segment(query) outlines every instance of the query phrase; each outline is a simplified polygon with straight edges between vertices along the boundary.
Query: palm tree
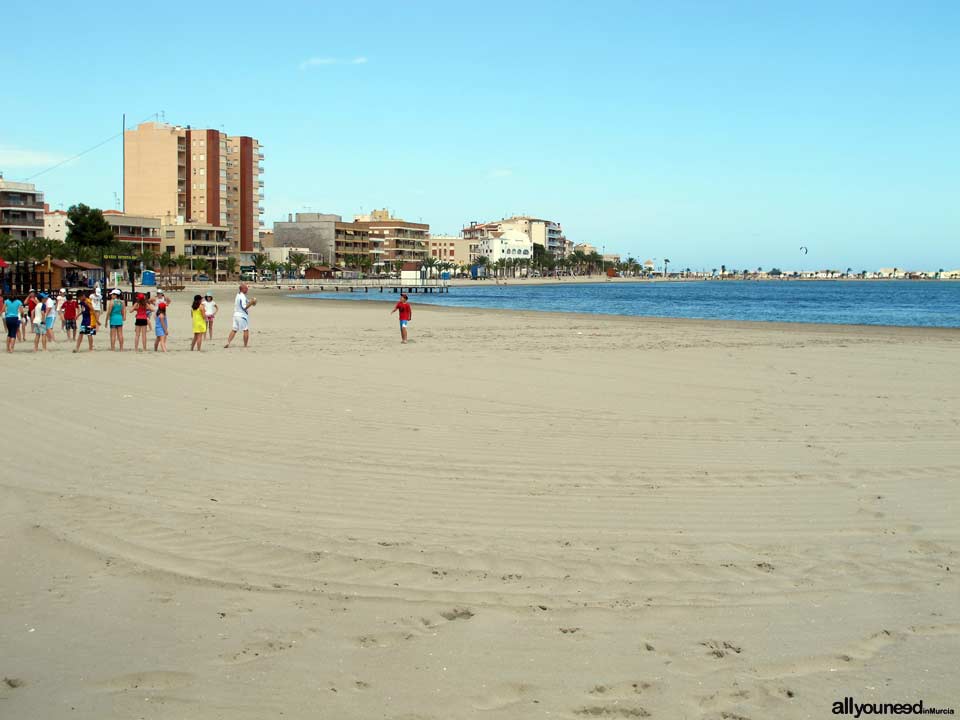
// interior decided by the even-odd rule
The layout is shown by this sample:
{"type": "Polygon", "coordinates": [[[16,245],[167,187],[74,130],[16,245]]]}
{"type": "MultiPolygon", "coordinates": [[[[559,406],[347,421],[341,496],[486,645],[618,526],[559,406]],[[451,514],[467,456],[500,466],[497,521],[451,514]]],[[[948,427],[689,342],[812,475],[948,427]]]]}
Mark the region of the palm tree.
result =
{"type": "Polygon", "coordinates": [[[238,264],[238,259],[234,256],[227,256],[226,263],[226,270],[228,278],[236,273],[238,264]]]}
{"type": "Polygon", "coordinates": [[[307,262],[307,258],[305,254],[297,252],[291,252],[288,256],[288,261],[295,269],[296,274],[299,276],[300,270],[307,262]]]}
{"type": "Polygon", "coordinates": [[[484,272],[480,273],[486,276],[490,266],[490,261],[489,256],[481,255],[476,258],[475,265],[484,272]]]}
{"type": "Polygon", "coordinates": [[[186,267],[190,266],[191,260],[185,255],[180,253],[174,260],[174,264],[178,267],[179,271],[180,279],[180,284],[183,285],[183,272],[186,267]]]}
{"type": "Polygon", "coordinates": [[[158,263],[161,269],[166,269],[169,273],[169,267],[173,264],[171,252],[163,252],[158,258],[158,263]]]}
{"type": "Polygon", "coordinates": [[[201,258],[194,260],[193,265],[194,276],[201,274],[207,274],[210,268],[210,264],[208,260],[204,258],[201,258]]]}
{"type": "Polygon", "coordinates": [[[251,256],[251,261],[254,267],[258,280],[261,276],[263,271],[267,266],[269,262],[269,257],[266,255],[261,253],[257,253],[251,256]]]}
{"type": "Polygon", "coordinates": [[[663,263],[664,261],[664,277],[665,279],[668,275],[668,267],[670,262],[669,258],[664,258],[663,263]]]}
{"type": "Polygon", "coordinates": [[[151,248],[145,248],[140,254],[139,258],[145,270],[152,270],[156,268],[160,256],[151,248]]]}
{"type": "Polygon", "coordinates": [[[421,264],[426,271],[426,277],[431,278],[438,263],[437,257],[429,256],[424,258],[421,264]]]}

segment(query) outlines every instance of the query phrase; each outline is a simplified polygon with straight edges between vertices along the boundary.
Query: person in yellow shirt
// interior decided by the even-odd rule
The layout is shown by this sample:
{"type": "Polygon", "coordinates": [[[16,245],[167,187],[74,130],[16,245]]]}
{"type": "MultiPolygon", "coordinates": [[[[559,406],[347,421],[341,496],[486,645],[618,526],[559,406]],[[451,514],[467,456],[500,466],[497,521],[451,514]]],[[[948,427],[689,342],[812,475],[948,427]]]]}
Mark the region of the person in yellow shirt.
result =
{"type": "Polygon", "coordinates": [[[204,312],[203,303],[203,299],[201,295],[195,295],[192,305],[193,340],[191,346],[191,351],[196,350],[201,352],[202,343],[207,330],[207,325],[204,312]]]}

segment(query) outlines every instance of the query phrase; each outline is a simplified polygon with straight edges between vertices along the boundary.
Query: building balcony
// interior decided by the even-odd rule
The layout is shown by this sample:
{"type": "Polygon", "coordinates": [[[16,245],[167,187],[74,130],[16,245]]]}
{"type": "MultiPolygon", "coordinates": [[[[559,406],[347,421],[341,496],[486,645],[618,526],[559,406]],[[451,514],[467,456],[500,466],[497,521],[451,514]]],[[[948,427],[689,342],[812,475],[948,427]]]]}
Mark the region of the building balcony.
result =
{"type": "Polygon", "coordinates": [[[18,198],[14,198],[6,197],[0,193],[0,209],[27,209],[44,210],[44,203],[42,197],[37,200],[26,200],[18,198]]]}
{"type": "Polygon", "coordinates": [[[0,216],[0,226],[5,227],[44,228],[44,220],[32,218],[0,216]]]}

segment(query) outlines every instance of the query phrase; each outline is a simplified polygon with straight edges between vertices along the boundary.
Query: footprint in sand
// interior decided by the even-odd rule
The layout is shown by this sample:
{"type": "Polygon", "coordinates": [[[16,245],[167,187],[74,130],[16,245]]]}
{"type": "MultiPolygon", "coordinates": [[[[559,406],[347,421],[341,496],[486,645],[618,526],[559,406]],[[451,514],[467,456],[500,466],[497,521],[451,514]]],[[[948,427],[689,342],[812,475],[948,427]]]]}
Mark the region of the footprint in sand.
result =
{"type": "Polygon", "coordinates": [[[708,640],[700,643],[700,645],[705,647],[709,650],[709,654],[718,659],[726,657],[732,653],[739,654],[742,652],[742,648],[728,641],[722,641],[708,640]]]}
{"type": "Polygon", "coordinates": [[[580,708],[574,711],[575,715],[586,717],[629,718],[643,718],[650,717],[649,711],[642,707],[625,707],[617,705],[594,705],[580,708]]]}
{"type": "Polygon", "coordinates": [[[160,692],[183,687],[192,683],[194,677],[191,673],[174,671],[145,671],[116,676],[95,684],[96,688],[103,691],[116,693],[134,690],[160,692]]]}

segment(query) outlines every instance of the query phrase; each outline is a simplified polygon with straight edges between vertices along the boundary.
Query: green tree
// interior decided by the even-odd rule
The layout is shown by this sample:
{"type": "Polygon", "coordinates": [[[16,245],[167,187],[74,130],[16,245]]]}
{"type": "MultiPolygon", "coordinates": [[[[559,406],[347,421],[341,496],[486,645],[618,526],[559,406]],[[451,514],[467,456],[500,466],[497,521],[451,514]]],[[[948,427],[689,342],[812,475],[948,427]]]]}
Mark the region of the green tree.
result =
{"type": "Polygon", "coordinates": [[[307,263],[307,257],[305,254],[297,252],[291,252],[288,256],[288,262],[292,265],[297,276],[299,276],[300,269],[307,263]]]}
{"type": "Polygon", "coordinates": [[[211,266],[209,261],[204,258],[198,258],[193,261],[194,278],[200,274],[207,274],[209,271],[211,266]]]}
{"type": "Polygon", "coordinates": [[[190,258],[183,254],[179,254],[174,260],[174,264],[179,268],[180,283],[182,286],[183,282],[183,273],[185,269],[191,265],[190,258]]]}
{"type": "Polygon", "coordinates": [[[141,263],[142,263],[145,270],[152,270],[156,268],[160,257],[156,251],[151,248],[145,248],[139,257],[141,263]]]}
{"type": "Polygon", "coordinates": [[[489,257],[484,255],[479,255],[476,259],[474,264],[483,271],[479,274],[486,276],[487,273],[490,267],[490,261],[489,257]]]}
{"type": "Polygon", "coordinates": [[[167,271],[168,281],[169,283],[169,272],[170,268],[174,265],[172,254],[169,252],[164,252],[159,256],[158,261],[160,268],[167,271]]]}
{"type": "Polygon", "coordinates": [[[76,260],[81,260],[86,253],[92,253],[101,257],[104,253],[115,241],[115,235],[113,229],[105,219],[101,210],[93,208],[81,203],[70,207],[67,213],[67,229],[66,243],[76,260]]]}
{"type": "Polygon", "coordinates": [[[226,257],[226,270],[228,278],[235,275],[237,271],[238,264],[238,260],[236,256],[230,256],[226,257]]]}
{"type": "Polygon", "coordinates": [[[269,262],[269,257],[266,255],[261,253],[252,254],[251,260],[258,278],[260,277],[264,269],[266,269],[269,262]]]}

